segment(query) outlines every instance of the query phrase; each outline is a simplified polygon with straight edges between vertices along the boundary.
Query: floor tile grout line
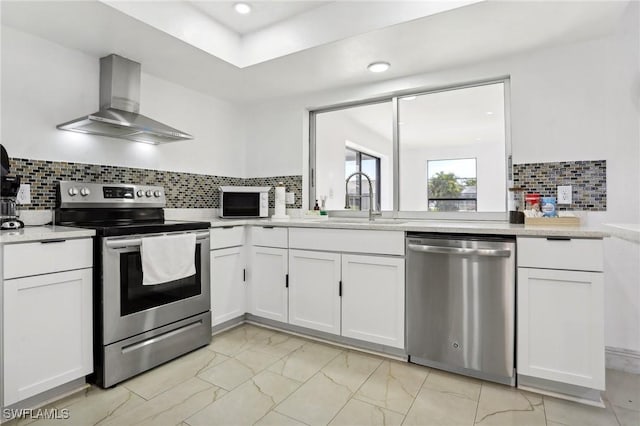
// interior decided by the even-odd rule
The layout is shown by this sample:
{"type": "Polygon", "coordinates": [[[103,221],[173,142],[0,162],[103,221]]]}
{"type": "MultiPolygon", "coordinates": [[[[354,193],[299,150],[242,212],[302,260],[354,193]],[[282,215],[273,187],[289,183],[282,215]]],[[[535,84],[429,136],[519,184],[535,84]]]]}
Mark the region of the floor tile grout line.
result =
{"type": "Polygon", "coordinates": [[[408,415],[413,407],[420,392],[423,388],[428,378],[431,374],[433,369],[429,368],[428,367],[427,373],[420,386],[409,407],[404,415],[403,421],[402,421],[401,425],[404,425],[407,419],[408,415]]]}
{"type": "MultiPolygon", "coordinates": [[[[480,385],[480,391],[478,395],[478,401],[477,399],[476,409],[474,417],[473,424],[474,425],[476,424],[479,408],[479,404],[482,396],[482,392],[484,387],[484,383],[481,382],[480,385]]],[[[546,418],[545,421],[546,423],[546,418]]]]}
{"type": "MultiPolygon", "coordinates": [[[[285,398],[273,407],[271,409],[281,414],[285,414],[275,410],[277,407],[287,400],[297,391],[319,373],[325,367],[340,355],[345,350],[340,350],[335,356],[330,359],[324,364],[313,374],[297,388],[293,391],[285,398]]],[[[306,424],[305,422],[296,418],[290,416],[286,416],[295,420],[306,424]]],[[[316,342],[312,342],[310,343],[319,344],[316,342]]],[[[284,374],[283,377],[287,377],[284,374]]],[[[293,380],[295,379],[290,379],[293,380]]]]}

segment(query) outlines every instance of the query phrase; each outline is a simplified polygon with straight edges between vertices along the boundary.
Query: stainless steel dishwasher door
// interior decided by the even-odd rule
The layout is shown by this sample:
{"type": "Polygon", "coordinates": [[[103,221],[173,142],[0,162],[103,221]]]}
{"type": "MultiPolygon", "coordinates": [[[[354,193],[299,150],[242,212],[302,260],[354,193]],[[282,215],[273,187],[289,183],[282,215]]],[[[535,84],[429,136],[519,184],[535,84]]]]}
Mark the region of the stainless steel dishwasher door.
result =
{"type": "Polygon", "coordinates": [[[406,274],[407,350],[411,362],[511,385],[515,384],[515,238],[492,237],[419,235],[409,234],[406,239],[406,274]]]}

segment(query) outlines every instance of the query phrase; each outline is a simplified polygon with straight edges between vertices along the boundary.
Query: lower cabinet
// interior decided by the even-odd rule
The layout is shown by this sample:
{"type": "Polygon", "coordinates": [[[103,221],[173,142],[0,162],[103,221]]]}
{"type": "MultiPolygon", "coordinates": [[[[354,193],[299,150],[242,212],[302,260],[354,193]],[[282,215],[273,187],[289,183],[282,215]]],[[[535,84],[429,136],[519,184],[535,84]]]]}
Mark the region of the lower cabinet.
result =
{"type": "Polygon", "coordinates": [[[404,349],[405,299],[405,263],[403,258],[378,256],[350,255],[342,254],[342,336],[404,349]]]}
{"type": "Polygon", "coordinates": [[[240,316],[244,315],[246,311],[246,275],[243,246],[229,248],[219,249],[211,251],[210,260],[211,282],[211,298],[212,324],[216,325],[240,316]]]}
{"type": "Polygon", "coordinates": [[[366,255],[358,255],[300,250],[289,250],[289,272],[290,276],[289,299],[289,323],[313,329],[360,340],[404,349],[404,259],[397,257],[366,255]]]}
{"type": "Polygon", "coordinates": [[[288,288],[287,276],[288,266],[288,249],[267,247],[251,246],[251,267],[248,272],[249,284],[249,297],[250,313],[257,316],[282,322],[288,322],[288,288]]]}
{"type": "Polygon", "coordinates": [[[93,372],[92,341],[92,312],[93,308],[92,295],[92,268],[4,280],[3,287],[4,307],[3,318],[4,340],[3,353],[5,366],[12,366],[4,369],[4,407],[82,377],[93,372]]]}
{"type": "Polygon", "coordinates": [[[518,271],[518,312],[517,316],[518,330],[517,358],[518,362],[518,374],[600,390],[604,390],[605,386],[603,287],[603,274],[599,272],[526,268],[520,267],[518,271]]]}
{"type": "Polygon", "coordinates": [[[289,323],[333,334],[340,334],[340,321],[341,307],[339,291],[341,276],[341,257],[340,253],[307,251],[301,250],[289,250],[289,274],[290,278],[289,297],[289,323]]]}

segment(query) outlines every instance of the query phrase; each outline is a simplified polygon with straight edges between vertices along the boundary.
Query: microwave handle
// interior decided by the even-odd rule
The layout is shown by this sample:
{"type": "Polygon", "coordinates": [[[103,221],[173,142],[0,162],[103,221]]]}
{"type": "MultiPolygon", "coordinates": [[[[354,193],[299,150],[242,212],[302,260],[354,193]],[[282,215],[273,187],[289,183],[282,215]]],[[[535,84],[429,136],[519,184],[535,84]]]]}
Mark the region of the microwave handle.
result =
{"type": "MultiPolygon", "coordinates": [[[[142,238],[134,238],[130,239],[122,239],[110,240],[106,241],[106,247],[112,249],[116,249],[128,247],[135,247],[140,246],[142,242],[142,238]]],[[[196,234],[196,240],[203,240],[209,238],[209,232],[201,232],[196,234]]]]}

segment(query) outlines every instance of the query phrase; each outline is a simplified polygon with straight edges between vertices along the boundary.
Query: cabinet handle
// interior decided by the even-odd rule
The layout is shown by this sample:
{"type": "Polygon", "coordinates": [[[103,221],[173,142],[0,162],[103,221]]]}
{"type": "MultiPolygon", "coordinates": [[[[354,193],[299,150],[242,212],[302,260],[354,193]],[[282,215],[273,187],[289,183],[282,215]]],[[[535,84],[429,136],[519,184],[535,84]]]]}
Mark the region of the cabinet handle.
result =
{"type": "Polygon", "coordinates": [[[50,240],[42,241],[39,243],[44,244],[61,243],[66,242],[66,239],[58,239],[54,240],[50,240]]]}
{"type": "Polygon", "coordinates": [[[547,237],[545,238],[549,241],[571,241],[571,238],[569,237],[547,237]]]}
{"type": "Polygon", "coordinates": [[[273,229],[276,227],[272,226],[263,225],[262,228],[265,229],[273,229]]]}
{"type": "Polygon", "coordinates": [[[289,288],[289,274],[286,274],[285,279],[285,287],[288,288],[289,288]]]}
{"type": "Polygon", "coordinates": [[[244,268],[243,271],[243,282],[246,282],[246,268],[244,268]]]}
{"type": "Polygon", "coordinates": [[[225,225],[227,226],[222,226],[222,229],[231,229],[235,227],[236,226],[230,225],[225,225]]]}
{"type": "Polygon", "coordinates": [[[342,281],[339,281],[339,297],[342,297],[342,281]]]}

